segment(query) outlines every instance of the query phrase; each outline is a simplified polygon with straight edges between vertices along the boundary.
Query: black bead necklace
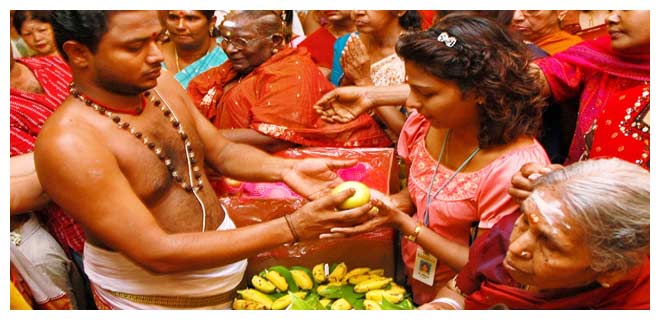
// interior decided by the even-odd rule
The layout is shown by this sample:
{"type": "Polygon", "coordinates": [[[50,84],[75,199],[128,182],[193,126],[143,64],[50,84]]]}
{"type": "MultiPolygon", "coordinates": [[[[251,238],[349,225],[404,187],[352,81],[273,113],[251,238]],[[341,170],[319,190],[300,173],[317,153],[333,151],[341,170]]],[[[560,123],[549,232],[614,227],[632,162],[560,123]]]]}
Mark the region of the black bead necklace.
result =
{"type": "MultiPolygon", "coordinates": [[[[205,206],[198,193],[203,187],[202,175],[200,169],[197,165],[196,155],[192,148],[192,144],[182,125],[167,102],[156,89],[144,92],[143,97],[149,100],[155,107],[159,109],[168,120],[179,135],[183,142],[187,163],[188,181],[184,181],[184,177],[177,171],[171,159],[167,157],[162,148],[146,136],[141,132],[132,127],[130,123],[124,120],[119,116],[117,111],[114,112],[109,110],[117,110],[102,105],[79,92],[76,88],[73,82],[69,86],[69,90],[72,95],[96,111],[112,120],[119,128],[127,131],[145,145],[148,149],[152,150],[165,166],[175,182],[188,193],[192,193],[200,204],[202,211],[202,232],[205,232],[206,213],[205,206]]],[[[141,113],[141,108],[137,114],[141,113]]]]}

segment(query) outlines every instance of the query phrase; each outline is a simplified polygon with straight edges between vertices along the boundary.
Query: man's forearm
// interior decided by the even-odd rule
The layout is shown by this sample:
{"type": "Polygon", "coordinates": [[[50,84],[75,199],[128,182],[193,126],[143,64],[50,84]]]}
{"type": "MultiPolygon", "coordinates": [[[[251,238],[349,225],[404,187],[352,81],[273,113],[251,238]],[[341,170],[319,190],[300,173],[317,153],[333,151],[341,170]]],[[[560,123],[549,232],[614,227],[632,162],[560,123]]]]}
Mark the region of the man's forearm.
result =
{"type": "Polygon", "coordinates": [[[272,156],[267,153],[249,145],[234,143],[230,143],[224,147],[214,159],[208,159],[212,164],[224,174],[232,178],[244,181],[282,181],[282,175],[286,170],[291,168],[296,160],[280,158],[272,156]]]}

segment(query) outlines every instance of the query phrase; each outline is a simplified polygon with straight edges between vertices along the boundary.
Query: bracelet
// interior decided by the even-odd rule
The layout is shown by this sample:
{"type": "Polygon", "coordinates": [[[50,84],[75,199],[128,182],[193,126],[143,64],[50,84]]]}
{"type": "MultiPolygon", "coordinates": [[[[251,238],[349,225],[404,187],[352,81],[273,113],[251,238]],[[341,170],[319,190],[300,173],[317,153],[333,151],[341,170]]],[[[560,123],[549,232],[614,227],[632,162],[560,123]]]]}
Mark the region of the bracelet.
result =
{"type": "Polygon", "coordinates": [[[440,297],[442,298],[438,298],[430,302],[431,304],[434,303],[442,303],[446,304],[450,306],[455,310],[461,310],[465,309],[455,300],[450,298],[444,297],[440,297]]]}
{"type": "Polygon", "coordinates": [[[414,230],[412,234],[406,235],[405,234],[404,238],[412,242],[416,242],[416,240],[418,236],[422,229],[423,225],[419,223],[418,223],[414,230]]]}
{"type": "Polygon", "coordinates": [[[285,215],[284,217],[286,221],[294,240],[293,242],[299,242],[300,240],[299,236],[296,231],[291,220],[290,219],[290,215],[285,215]]]}

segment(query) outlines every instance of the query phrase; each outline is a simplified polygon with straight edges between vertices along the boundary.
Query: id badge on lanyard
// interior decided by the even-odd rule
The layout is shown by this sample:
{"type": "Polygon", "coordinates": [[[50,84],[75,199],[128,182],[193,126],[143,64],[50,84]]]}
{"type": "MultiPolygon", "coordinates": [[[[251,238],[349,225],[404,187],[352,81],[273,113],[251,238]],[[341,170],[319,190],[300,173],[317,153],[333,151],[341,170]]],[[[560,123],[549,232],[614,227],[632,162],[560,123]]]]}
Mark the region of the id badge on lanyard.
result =
{"type": "Polygon", "coordinates": [[[437,258],[430,254],[425,252],[421,247],[418,247],[416,251],[414,266],[412,275],[414,279],[419,281],[429,286],[433,286],[435,276],[435,272],[437,264],[437,258]]]}

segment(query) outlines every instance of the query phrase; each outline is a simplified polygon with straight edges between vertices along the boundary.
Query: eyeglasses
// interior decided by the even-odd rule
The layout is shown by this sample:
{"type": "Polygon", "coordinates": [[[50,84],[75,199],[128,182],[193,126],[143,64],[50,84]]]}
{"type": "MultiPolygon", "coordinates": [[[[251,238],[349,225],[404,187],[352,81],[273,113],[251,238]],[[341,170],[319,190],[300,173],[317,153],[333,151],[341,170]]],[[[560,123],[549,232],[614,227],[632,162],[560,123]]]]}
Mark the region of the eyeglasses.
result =
{"type": "Polygon", "coordinates": [[[247,40],[243,38],[238,37],[234,38],[229,38],[224,36],[220,36],[221,40],[222,40],[220,44],[223,49],[227,48],[229,44],[233,45],[234,48],[238,50],[243,50],[249,46],[252,42],[266,39],[271,38],[272,38],[272,35],[266,37],[247,40]]]}

